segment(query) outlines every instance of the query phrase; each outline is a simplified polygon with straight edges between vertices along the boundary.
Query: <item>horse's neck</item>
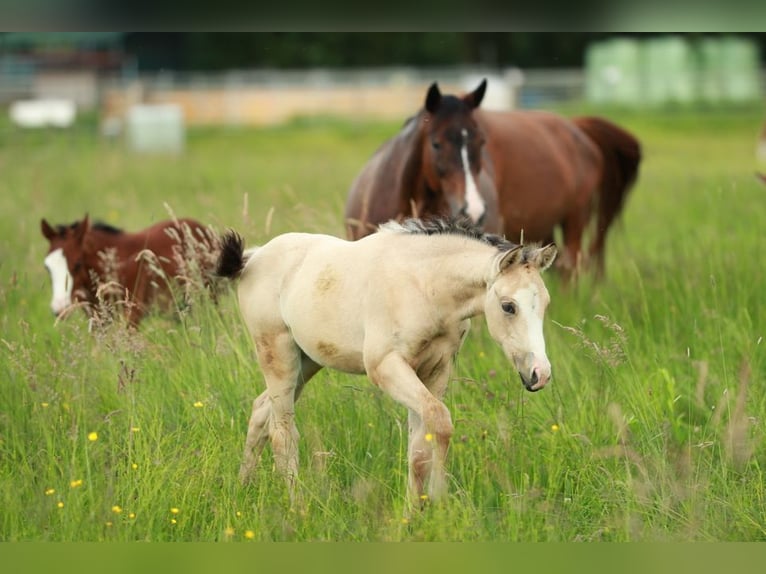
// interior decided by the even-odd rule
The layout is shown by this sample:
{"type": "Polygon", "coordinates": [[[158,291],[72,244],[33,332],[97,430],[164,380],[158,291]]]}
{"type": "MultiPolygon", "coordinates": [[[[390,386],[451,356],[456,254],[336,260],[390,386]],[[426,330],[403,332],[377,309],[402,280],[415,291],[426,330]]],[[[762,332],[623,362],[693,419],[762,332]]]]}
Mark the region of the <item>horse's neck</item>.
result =
{"type": "Polygon", "coordinates": [[[90,230],[91,236],[85,239],[88,245],[85,252],[86,265],[101,275],[104,271],[103,256],[112,250],[118,250],[125,242],[129,235],[125,233],[114,234],[98,230],[90,230]]]}
{"type": "Polygon", "coordinates": [[[399,188],[401,195],[399,199],[404,214],[411,214],[409,202],[415,194],[420,192],[423,186],[422,169],[422,140],[424,136],[421,127],[421,114],[417,114],[400,133],[395,145],[403,148],[404,160],[400,164],[400,169],[397,175],[400,182],[399,188]]]}
{"type": "Polygon", "coordinates": [[[414,247],[408,251],[418,269],[418,276],[427,284],[437,300],[441,299],[445,308],[452,308],[457,319],[466,319],[483,313],[487,287],[490,277],[490,273],[497,251],[494,247],[459,236],[444,236],[438,241],[426,237],[422,248],[414,247]]]}

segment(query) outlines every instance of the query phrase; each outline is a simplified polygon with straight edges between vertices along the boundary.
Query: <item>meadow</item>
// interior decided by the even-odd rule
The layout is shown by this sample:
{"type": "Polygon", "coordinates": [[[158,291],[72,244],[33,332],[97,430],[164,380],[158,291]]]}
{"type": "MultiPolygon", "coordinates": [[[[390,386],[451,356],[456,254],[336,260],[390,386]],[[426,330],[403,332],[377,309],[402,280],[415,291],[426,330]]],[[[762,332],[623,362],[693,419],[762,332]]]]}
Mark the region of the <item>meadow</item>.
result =
{"type": "Polygon", "coordinates": [[[642,139],[644,154],[639,180],[607,245],[607,280],[596,285],[589,277],[567,290],[553,273],[546,277],[552,298],[545,336],[555,376],[541,393],[527,393],[478,317],[458,358],[446,398],[456,427],[448,460],[449,496],[442,503],[409,513],[406,502],[406,411],[363,378],[324,370],[311,381],[298,404],[303,504],[292,508],[267,450],[255,485],[240,486],[237,476],[251,402],[265,387],[230,290],[216,307],[200,292],[194,305],[175,316],[152,316],[134,333],[117,323],[89,330],[86,316],[79,312],[56,324],[49,310],[50,285],[43,261],[47,247],[38,222],[69,223],[85,215],[134,231],[173,214],[198,218],[221,231],[234,227],[253,245],[292,229],[342,235],[344,194],[360,166],[399,123],[360,123],[327,118],[297,120],[288,125],[264,129],[212,128],[189,130],[186,151],[178,157],[133,155],[118,141],[102,140],[88,119],[70,131],[23,132],[3,122],[0,131],[0,541],[756,541],[766,539],[766,387],[763,240],[766,224],[766,188],[753,177],[755,139],[764,118],[761,107],[718,110],[604,111],[642,139]]]}

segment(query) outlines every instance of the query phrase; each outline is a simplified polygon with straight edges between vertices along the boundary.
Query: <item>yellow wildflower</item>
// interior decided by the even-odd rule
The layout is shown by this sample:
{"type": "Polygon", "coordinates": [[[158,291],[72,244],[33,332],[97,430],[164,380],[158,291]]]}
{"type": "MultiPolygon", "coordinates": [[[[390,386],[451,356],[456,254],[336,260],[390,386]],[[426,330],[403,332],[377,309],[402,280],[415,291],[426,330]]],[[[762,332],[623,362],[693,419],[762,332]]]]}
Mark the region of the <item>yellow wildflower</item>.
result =
{"type": "Polygon", "coordinates": [[[131,466],[132,469],[135,470],[139,467],[138,466],[136,463],[132,463],[131,466]]]}
{"type": "Polygon", "coordinates": [[[560,427],[556,424],[552,424],[551,427],[551,431],[554,432],[554,433],[559,431],[560,427]]]}
{"type": "Polygon", "coordinates": [[[177,525],[177,520],[173,518],[173,519],[170,520],[171,524],[175,525],[176,523],[177,525]]]}
{"type": "Polygon", "coordinates": [[[128,518],[131,519],[131,520],[136,518],[136,514],[134,512],[130,512],[128,515],[128,518]]]}
{"type": "Polygon", "coordinates": [[[111,509],[113,513],[118,514],[122,512],[122,508],[118,505],[114,505],[111,509]]]}
{"type": "Polygon", "coordinates": [[[76,488],[82,486],[83,482],[83,480],[81,479],[75,479],[77,480],[72,480],[70,483],[70,487],[72,488],[76,488]]]}
{"type": "Polygon", "coordinates": [[[197,401],[192,405],[196,408],[201,408],[205,405],[200,401],[197,401]]]}
{"type": "Polygon", "coordinates": [[[50,404],[46,402],[42,402],[41,405],[42,408],[47,408],[49,405],[50,404]]]}
{"type": "Polygon", "coordinates": [[[54,488],[49,488],[45,490],[45,495],[51,495],[55,493],[56,492],[54,488]]]}
{"type": "Polygon", "coordinates": [[[57,503],[57,507],[59,508],[63,508],[64,507],[64,503],[62,501],[58,501],[57,503]]]}
{"type": "Polygon", "coordinates": [[[98,436],[97,432],[90,432],[87,436],[88,440],[92,442],[98,440],[98,436]]]}
{"type": "Polygon", "coordinates": [[[255,533],[251,530],[246,530],[244,534],[245,538],[248,539],[252,539],[255,537],[255,533]]]}
{"type": "Polygon", "coordinates": [[[173,514],[177,514],[181,511],[178,508],[174,507],[170,509],[170,512],[173,514]]]}

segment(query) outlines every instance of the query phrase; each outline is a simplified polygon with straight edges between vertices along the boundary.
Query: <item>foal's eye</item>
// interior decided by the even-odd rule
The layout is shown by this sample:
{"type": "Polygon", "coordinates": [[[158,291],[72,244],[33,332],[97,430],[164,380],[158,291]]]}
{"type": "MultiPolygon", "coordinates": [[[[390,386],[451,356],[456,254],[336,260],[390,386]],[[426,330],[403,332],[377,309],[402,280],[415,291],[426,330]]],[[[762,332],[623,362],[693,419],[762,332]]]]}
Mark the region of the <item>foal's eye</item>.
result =
{"type": "Polygon", "coordinates": [[[82,265],[82,263],[78,261],[73,266],[73,270],[76,274],[81,269],[82,265]]]}
{"type": "Polygon", "coordinates": [[[511,315],[515,315],[517,311],[517,307],[516,307],[515,303],[509,301],[501,303],[502,310],[507,314],[511,315]]]}

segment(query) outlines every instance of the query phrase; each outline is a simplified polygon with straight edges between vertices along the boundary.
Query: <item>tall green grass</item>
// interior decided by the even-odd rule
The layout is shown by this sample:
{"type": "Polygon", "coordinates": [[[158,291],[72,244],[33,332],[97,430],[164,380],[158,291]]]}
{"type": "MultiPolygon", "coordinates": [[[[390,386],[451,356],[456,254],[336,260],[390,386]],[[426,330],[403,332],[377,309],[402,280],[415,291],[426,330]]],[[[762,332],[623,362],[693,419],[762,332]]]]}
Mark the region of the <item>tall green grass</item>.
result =
{"type": "Polygon", "coordinates": [[[458,358],[446,400],[456,428],[449,459],[450,494],[444,502],[413,514],[406,509],[406,412],[364,379],[325,370],[312,381],[298,403],[303,504],[291,508],[284,483],[274,474],[268,448],[255,484],[241,487],[237,475],[251,402],[265,387],[232,295],[213,305],[202,297],[177,317],[152,316],[134,334],[115,324],[90,331],[84,314],[56,324],[48,309],[50,289],[42,262],[47,244],[38,230],[40,217],[62,224],[89,215],[134,230],[174,214],[200,218],[221,230],[232,226],[254,244],[291,229],[343,234],[342,213],[346,190],[361,164],[398,125],[309,120],[271,129],[190,130],[186,153],[179,157],[147,157],[128,154],[119,143],[99,140],[90,124],[66,132],[27,132],[0,127],[0,540],[100,541],[350,540],[355,541],[443,540],[518,541],[756,540],[766,539],[764,422],[766,415],[764,371],[763,230],[766,226],[766,189],[753,178],[760,110],[715,111],[616,112],[611,116],[641,137],[646,155],[639,179],[622,220],[609,237],[606,281],[597,285],[589,278],[566,290],[553,274],[547,279],[552,297],[545,331],[555,380],[543,393],[527,394],[479,318],[458,358]]]}

